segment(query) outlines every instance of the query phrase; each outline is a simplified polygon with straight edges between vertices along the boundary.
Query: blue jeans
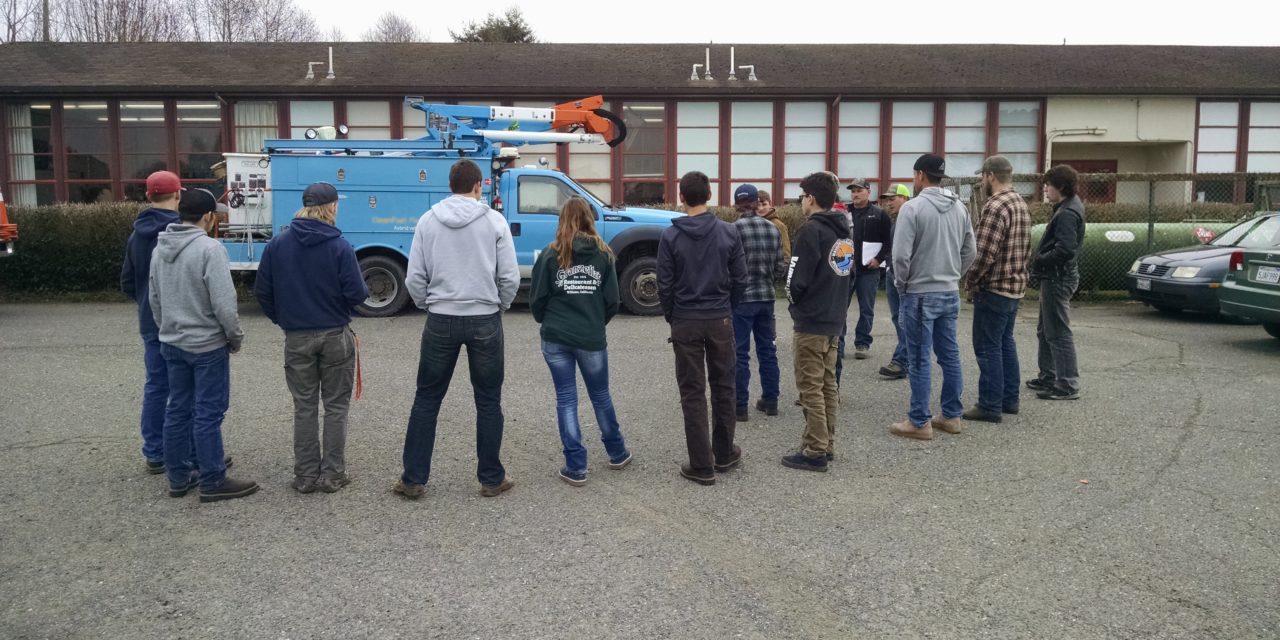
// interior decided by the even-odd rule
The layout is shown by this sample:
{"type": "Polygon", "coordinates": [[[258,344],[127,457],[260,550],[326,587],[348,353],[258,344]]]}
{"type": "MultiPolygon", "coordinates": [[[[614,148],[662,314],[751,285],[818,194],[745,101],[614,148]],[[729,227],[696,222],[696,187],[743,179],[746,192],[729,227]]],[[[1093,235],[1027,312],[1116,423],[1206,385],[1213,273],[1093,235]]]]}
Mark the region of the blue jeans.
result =
{"type": "Polygon", "coordinates": [[[164,462],[163,436],[165,415],[169,396],[169,387],[168,372],[157,333],[143,333],[142,337],[144,349],[144,363],[146,374],[144,386],[141,411],[140,428],[143,441],[142,452],[148,462],[164,462]]]}
{"type": "Polygon", "coordinates": [[[1020,384],[1020,370],[1014,334],[1014,328],[1020,300],[1006,297],[986,291],[978,291],[974,296],[973,341],[974,351],[980,371],[977,406],[989,412],[998,413],[1005,409],[1017,407],[1019,403],[1020,384]]]}
{"type": "MultiPolygon", "coordinates": [[[[850,304],[856,299],[859,304],[859,316],[855,328],[855,335],[854,342],[855,346],[870,347],[872,343],[871,331],[874,318],[874,309],[880,278],[880,269],[870,271],[857,272],[851,279],[850,304]]],[[[847,320],[842,328],[837,347],[836,375],[837,385],[842,377],[843,361],[846,350],[846,337],[848,326],[847,320]]]]}
{"type": "Polygon", "coordinates": [[[886,276],[886,295],[892,322],[897,338],[897,344],[890,361],[899,365],[905,370],[909,370],[908,362],[907,337],[900,321],[900,298],[898,290],[895,284],[891,270],[886,276]]]}
{"type": "Polygon", "coordinates": [[[429,312],[422,335],[416,393],[409,419],[403,454],[404,470],[401,481],[410,484],[426,484],[429,478],[440,406],[448,389],[462,346],[466,345],[470,377],[476,410],[477,478],[482,485],[497,486],[505,479],[505,470],[500,461],[504,419],[501,407],[501,393],[504,376],[504,338],[501,313],[482,316],[451,316],[429,312]]]}
{"type": "Polygon", "coordinates": [[[943,373],[941,400],[942,415],[946,418],[959,417],[963,412],[961,397],[963,385],[958,344],[956,340],[957,320],[960,304],[959,291],[932,293],[904,294],[901,299],[901,321],[908,336],[909,374],[911,397],[908,417],[914,426],[922,427],[930,422],[931,371],[930,350],[934,353],[943,373]]]}
{"type": "Polygon", "coordinates": [[[575,367],[580,370],[592,404],[604,446],[611,462],[621,461],[629,455],[619,425],[609,389],[608,360],[607,350],[591,351],[578,349],[553,342],[542,341],[542,352],[550,370],[556,392],[558,424],[567,470],[574,474],[585,474],[587,470],[587,451],[583,444],[578,414],[577,379],[575,367]]]}
{"type": "Polygon", "coordinates": [[[205,353],[191,353],[168,344],[161,344],[161,353],[166,363],[170,393],[163,431],[163,446],[167,477],[172,488],[188,487],[194,464],[199,470],[199,484],[202,489],[214,489],[221,485],[226,475],[221,427],[229,402],[230,386],[229,347],[222,347],[205,353]],[[194,461],[190,454],[194,446],[194,461]]]}
{"type": "Polygon", "coordinates": [[[766,402],[776,402],[779,396],[780,372],[776,349],[776,339],[774,305],[773,301],[741,303],[734,309],[733,320],[737,361],[736,400],[737,407],[745,407],[749,405],[750,365],[751,340],[754,335],[761,379],[762,397],[766,402]]]}

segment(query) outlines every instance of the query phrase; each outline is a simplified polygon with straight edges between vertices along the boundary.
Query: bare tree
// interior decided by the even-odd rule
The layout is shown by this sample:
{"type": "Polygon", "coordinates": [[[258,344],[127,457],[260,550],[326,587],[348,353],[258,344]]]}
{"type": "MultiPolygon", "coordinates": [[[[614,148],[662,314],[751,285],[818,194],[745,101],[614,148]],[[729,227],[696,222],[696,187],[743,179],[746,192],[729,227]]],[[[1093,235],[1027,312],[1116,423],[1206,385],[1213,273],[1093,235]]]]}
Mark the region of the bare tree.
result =
{"type": "Polygon", "coordinates": [[[381,16],[372,28],[364,33],[362,39],[366,41],[392,43],[402,43],[421,42],[425,41],[424,35],[413,22],[395,12],[387,12],[381,16]]]}
{"type": "Polygon", "coordinates": [[[328,41],[333,42],[342,42],[347,40],[342,29],[339,26],[333,25],[327,35],[328,41]]]}
{"type": "Polygon", "coordinates": [[[322,39],[321,33],[312,15],[292,0],[254,0],[250,2],[239,2],[232,0],[186,0],[186,15],[192,26],[193,35],[197,41],[230,42],[291,42],[318,41],[322,39]]]}
{"type": "Polygon", "coordinates": [[[170,0],[62,0],[59,4],[58,31],[62,40],[77,42],[125,42],[180,41],[188,38],[189,31],[182,17],[180,9],[170,0]]]}
{"type": "Polygon", "coordinates": [[[514,43],[533,43],[537,41],[534,33],[531,27],[525,20],[522,13],[518,7],[511,7],[501,16],[490,13],[482,23],[470,22],[459,32],[449,31],[450,35],[455,42],[464,43],[497,42],[514,43]]]}
{"type": "Polygon", "coordinates": [[[34,40],[39,32],[40,17],[40,0],[0,0],[0,43],[30,40],[34,40]]]}

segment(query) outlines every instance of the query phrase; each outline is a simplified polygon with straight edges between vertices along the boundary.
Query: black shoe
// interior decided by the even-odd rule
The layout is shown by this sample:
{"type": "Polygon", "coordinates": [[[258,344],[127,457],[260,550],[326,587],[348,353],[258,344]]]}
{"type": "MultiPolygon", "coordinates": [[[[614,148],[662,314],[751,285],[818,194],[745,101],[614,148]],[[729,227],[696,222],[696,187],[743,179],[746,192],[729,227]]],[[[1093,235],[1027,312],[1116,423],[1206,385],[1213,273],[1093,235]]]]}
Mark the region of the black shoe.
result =
{"type": "Polygon", "coordinates": [[[290,486],[299,493],[304,494],[310,494],[317,490],[317,481],[315,478],[295,477],[290,486]]]}
{"type": "Polygon", "coordinates": [[[962,416],[965,420],[998,423],[1002,422],[1002,413],[989,411],[979,406],[975,406],[965,411],[962,416]]]}
{"type": "Polygon", "coordinates": [[[1027,388],[1037,391],[1047,391],[1052,389],[1054,385],[1051,381],[1046,381],[1038,377],[1027,380],[1025,384],[1027,388]]]}
{"type": "Polygon", "coordinates": [[[326,493],[334,493],[338,491],[342,488],[350,484],[351,480],[349,476],[344,474],[321,479],[315,487],[326,493]]]}
{"type": "Polygon", "coordinates": [[[909,376],[907,369],[900,364],[892,361],[890,364],[880,367],[878,373],[883,377],[889,379],[903,379],[909,376]]]}
{"type": "Polygon", "coordinates": [[[1002,408],[1002,414],[1015,415],[1019,415],[1019,406],[1015,405],[1011,407],[1002,408]]]}
{"type": "Polygon", "coordinates": [[[713,466],[716,472],[724,473],[732,470],[740,465],[742,457],[742,453],[741,449],[738,445],[734,445],[733,449],[734,449],[732,458],[724,462],[716,462],[713,466]]]}
{"type": "Polygon", "coordinates": [[[833,451],[829,451],[824,455],[825,459],[829,462],[834,461],[835,457],[835,455],[833,451]]]}
{"type": "Polygon", "coordinates": [[[782,458],[781,463],[788,468],[819,472],[826,472],[828,468],[826,456],[811,458],[801,453],[795,453],[782,458]]]}
{"type": "Polygon", "coordinates": [[[701,485],[708,486],[714,485],[716,481],[714,474],[710,475],[704,475],[696,471],[687,464],[682,464],[679,472],[681,476],[685,478],[701,485]]]}
{"type": "Polygon", "coordinates": [[[260,487],[255,482],[239,480],[228,477],[217,488],[209,490],[200,489],[200,502],[213,502],[234,499],[248,496],[258,491],[260,487]]]}
{"type": "Polygon", "coordinates": [[[1047,400],[1074,400],[1080,397],[1079,392],[1068,391],[1059,389],[1052,389],[1037,393],[1037,398],[1047,400]]]}
{"type": "Polygon", "coordinates": [[[186,496],[191,491],[197,488],[199,483],[199,477],[198,473],[191,473],[186,484],[176,488],[170,484],[169,492],[169,496],[173,498],[181,498],[186,496]]]}
{"type": "Polygon", "coordinates": [[[762,398],[757,400],[755,407],[757,410],[762,412],[769,416],[775,416],[779,415],[777,400],[767,401],[762,398]]]}
{"type": "Polygon", "coordinates": [[[165,465],[163,461],[154,462],[147,460],[145,463],[145,469],[148,474],[155,475],[161,474],[165,472],[165,465]]]}
{"type": "Polygon", "coordinates": [[[736,420],[739,422],[748,422],[749,419],[748,408],[747,406],[740,406],[736,408],[736,420]]]}

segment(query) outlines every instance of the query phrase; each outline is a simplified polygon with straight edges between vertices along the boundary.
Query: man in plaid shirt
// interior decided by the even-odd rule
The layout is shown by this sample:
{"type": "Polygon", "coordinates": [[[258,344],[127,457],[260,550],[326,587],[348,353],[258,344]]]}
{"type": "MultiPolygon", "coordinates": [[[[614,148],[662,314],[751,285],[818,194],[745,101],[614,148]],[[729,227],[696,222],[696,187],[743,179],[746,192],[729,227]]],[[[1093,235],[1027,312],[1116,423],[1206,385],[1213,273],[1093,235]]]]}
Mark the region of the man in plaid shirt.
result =
{"type": "Polygon", "coordinates": [[[964,279],[974,305],[973,328],[974,351],[980,370],[978,403],[962,415],[965,419],[1000,423],[1004,414],[1018,414],[1020,376],[1014,329],[1019,302],[1024,295],[1028,280],[1027,266],[1030,249],[1030,218],[1026,201],[1012,186],[1012,165],[1006,157],[997,155],[985,159],[980,172],[981,185],[991,194],[984,206],[976,230],[977,258],[964,279]]]}
{"type": "Polygon", "coordinates": [[[783,278],[786,268],[779,230],[772,222],[758,215],[759,193],[755,185],[745,184],[735,189],[734,200],[740,217],[735,223],[745,253],[747,272],[742,297],[733,313],[737,360],[736,397],[736,418],[740,423],[748,420],[751,338],[754,333],[761,380],[762,397],[756,402],[756,409],[771,416],[778,415],[778,405],[780,371],[776,354],[774,309],[775,283],[783,278]]]}

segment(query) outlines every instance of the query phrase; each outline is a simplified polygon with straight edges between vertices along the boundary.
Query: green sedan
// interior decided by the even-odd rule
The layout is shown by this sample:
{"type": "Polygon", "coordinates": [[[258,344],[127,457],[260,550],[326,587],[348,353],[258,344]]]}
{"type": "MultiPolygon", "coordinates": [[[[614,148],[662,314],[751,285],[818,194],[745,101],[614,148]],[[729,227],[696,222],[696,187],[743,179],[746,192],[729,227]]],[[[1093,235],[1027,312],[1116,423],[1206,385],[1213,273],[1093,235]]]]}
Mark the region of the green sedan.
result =
{"type": "Polygon", "coordinates": [[[1231,255],[1227,274],[1219,294],[1220,305],[1223,312],[1257,320],[1271,336],[1280,339],[1280,249],[1273,248],[1266,250],[1236,251],[1231,255]]]}

